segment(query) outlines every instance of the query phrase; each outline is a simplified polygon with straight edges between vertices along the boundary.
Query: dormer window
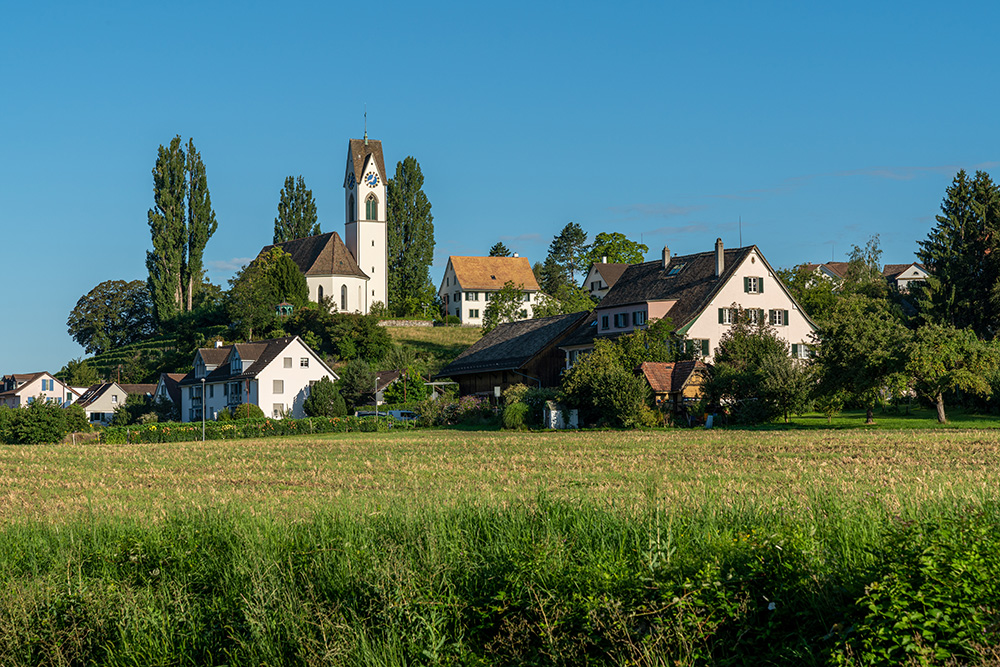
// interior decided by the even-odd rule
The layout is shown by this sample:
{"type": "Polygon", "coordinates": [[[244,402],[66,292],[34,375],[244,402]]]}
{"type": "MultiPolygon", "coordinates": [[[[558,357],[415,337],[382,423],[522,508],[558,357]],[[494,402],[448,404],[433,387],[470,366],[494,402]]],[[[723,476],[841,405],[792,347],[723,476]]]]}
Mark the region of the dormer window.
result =
{"type": "Polygon", "coordinates": [[[238,374],[242,373],[243,369],[242,361],[239,356],[234,349],[234,354],[231,363],[231,374],[238,374]]]}

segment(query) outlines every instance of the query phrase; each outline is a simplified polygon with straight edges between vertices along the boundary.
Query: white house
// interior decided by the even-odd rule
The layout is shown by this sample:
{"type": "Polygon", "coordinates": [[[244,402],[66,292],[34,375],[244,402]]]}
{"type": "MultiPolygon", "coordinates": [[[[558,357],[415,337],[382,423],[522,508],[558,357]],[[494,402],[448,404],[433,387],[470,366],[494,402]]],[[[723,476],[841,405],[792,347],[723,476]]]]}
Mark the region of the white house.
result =
{"type": "Polygon", "coordinates": [[[120,384],[116,382],[108,382],[96,384],[90,387],[82,394],[77,402],[83,407],[90,422],[94,424],[108,425],[113,418],[115,410],[124,404],[129,395],[136,394],[145,396],[151,399],[157,385],[149,384],[120,384]]]}
{"type": "Polygon", "coordinates": [[[530,319],[533,315],[534,309],[542,295],[527,258],[519,257],[484,257],[450,256],[438,291],[444,314],[457,316],[462,324],[481,325],[489,301],[508,281],[523,292],[523,306],[517,319],[530,319]]]}
{"type": "Polygon", "coordinates": [[[890,285],[896,287],[898,291],[904,293],[909,292],[912,283],[926,281],[930,274],[924,265],[919,263],[914,262],[909,264],[889,264],[884,266],[883,274],[890,285]]]}
{"type": "Polygon", "coordinates": [[[303,403],[313,384],[326,376],[335,382],[339,378],[314,351],[297,336],[248,343],[199,349],[195,354],[193,371],[187,374],[178,384],[180,391],[181,421],[198,421],[202,419],[203,409],[202,394],[204,390],[204,414],[206,419],[213,419],[224,409],[237,407],[245,402],[257,405],[265,414],[275,418],[286,416],[297,418],[305,417],[303,403]]]}
{"type": "Polygon", "coordinates": [[[732,325],[739,310],[752,319],[765,321],[774,327],[777,335],[787,341],[792,356],[806,357],[816,327],[790,294],[756,246],[725,250],[719,238],[714,251],[672,257],[668,248],[664,247],[661,260],[630,266],[597,306],[589,321],[564,340],[559,346],[565,353],[567,367],[572,365],[580,354],[593,350],[594,341],[605,336],[615,336],[645,327],[655,319],[669,318],[677,333],[684,336],[698,359],[711,360],[722,336],[732,325]]]}
{"type": "Polygon", "coordinates": [[[54,401],[65,407],[73,403],[79,399],[80,393],[75,389],[67,385],[46,371],[27,374],[12,374],[0,378],[0,405],[5,405],[13,408],[26,406],[40,397],[50,401],[54,401]]]}
{"type": "MultiPolygon", "coordinates": [[[[380,141],[369,140],[366,133],[364,139],[350,139],[343,185],[345,192],[345,233],[343,239],[336,231],[275,245],[290,254],[306,278],[310,300],[318,302],[325,297],[331,297],[338,312],[368,313],[375,303],[387,304],[388,276],[386,192],[386,170],[380,141]]],[[[276,246],[265,246],[259,254],[264,255],[276,246]]]]}
{"type": "Polygon", "coordinates": [[[591,297],[599,301],[604,297],[630,265],[618,263],[609,263],[602,261],[591,265],[590,269],[582,284],[582,288],[589,293],[591,297]]]}

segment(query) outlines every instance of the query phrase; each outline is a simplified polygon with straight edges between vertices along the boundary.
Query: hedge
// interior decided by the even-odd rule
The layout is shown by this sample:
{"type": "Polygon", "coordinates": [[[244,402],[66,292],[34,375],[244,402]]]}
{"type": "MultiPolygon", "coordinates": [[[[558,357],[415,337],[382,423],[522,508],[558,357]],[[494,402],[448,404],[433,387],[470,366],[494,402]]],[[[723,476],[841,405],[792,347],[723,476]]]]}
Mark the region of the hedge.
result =
{"type": "MultiPolygon", "coordinates": [[[[385,432],[396,428],[415,428],[414,422],[405,422],[383,417],[315,417],[302,419],[260,419],[205,422],[205,440],[228,440],[302,434],[359,432],[385,432]]],[[[200,440],[202,436],[202,424],[198,422],[180,423],[165,422],[121,427],[107,427],[100,433],[100,443],[105,444],[129,444],[179,442],[200,440]]]]}

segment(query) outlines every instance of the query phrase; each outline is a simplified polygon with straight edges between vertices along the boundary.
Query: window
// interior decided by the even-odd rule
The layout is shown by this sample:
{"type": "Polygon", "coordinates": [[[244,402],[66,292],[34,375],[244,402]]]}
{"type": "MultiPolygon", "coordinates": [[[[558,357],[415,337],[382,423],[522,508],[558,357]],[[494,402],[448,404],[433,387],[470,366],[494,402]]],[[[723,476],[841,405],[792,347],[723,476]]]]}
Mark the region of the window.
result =
{"type": "Polygon", "coordinates": [[[479,301],[479,296],[478,292],[465,292],[465,301],[479,301]]]}
{"type": "Polygon", "coordinates": [[[764,292],[763,277],[744,277],[744,292],[750,294],[761,294],[764,292]]]}
{"type": "Polygon", "coordinates": [[[111,402],[114,404],[117,404],[118,402],[118,395],[116,394],[112,394],[111,398],[111,402]]]}
{"type": "Polygon", "coordinates": [[[324,291],[322,286],[318,286],[318,296],[317,301],[322,301],[322,300],[324,296],[324,291]]]}
{"type": "Polygon", "coordinates": [[[719,308],[718,311],[720,324],[731,325],[736,322],[738,309],[730,308],[719,308]]]}
{"type": "Polygon", "coordinates": [[[456,291],[453,296],[453,301],[456,302],[460,302],[461,300],[461,292],[456,291]]]}
{"type": "Polygon", "coordinates": [[[523,301],[526,302],[530,302],[531,296],[531,294],[529,293],[525,293],[523,296],[523,301]]]}
{"type": "Polygon", "coordinates": [[[353,194],[349,196],[348,211],[348,222],[352,222],[356,220],[355,213],[355,200],[353,194]]]}
{"type": "Polygon", "coordinates": [[[750,323],[755,325],[759,323],[762,319],[763,310],[759,309],[747,309],[746,311],[748,319],[750,323]]]}
{"type": "Polygon", "coordinates": [[[210,385],[208,386],[209,390],[209,398],[214,398],[214,385],[210,385]]]}
{"type": "Polygon", "coordinates": [[[284,385],[283,384],[283,380],[275,379],[277,380],[273,380],[273,394],[283,394],[284,385]]]}
{"type": "Polygon", "coordinates": [[[309,368],[309,358],[305,357],[307,358],[300,358],[300,368],[309,368]]]}
{"type": "Polygon", "coordinates": [[[602,330],[605,330],[609,329],[609,316],[607,315],[603,315],[601,321],[601,325],[602,330]]]}
{"type": "Polygon", "coordinates": [[[684,267],[684,264],[674,264],[670,269],[667,275],[668,277],[677,275],[684,267]]]}
{"type": "Polygon", "coordinates": [[[470,309],[469,312],[469,317],[472,318],[479,318],[479,310],[477,309],[470,309]]]}
{"type": "Polygon", "coordinates": [[[343,313],[347,311],[347,286],[343,284],[341,291],[341,305],[340,309],[343,313]]]}
{"type": "Polygon", "coordinates": [[[769,311],[769,323],[773,326],[788,326],[788,310],[773,309],[769,311]]]}
{"type": "Polygon", "coordinates": [[[366,220],[378,220],[378,201],[374,194],[370,194],[366,200],[366,220]]]}
{"type": "Polygon", "coordinates": [[[683,350],[696,356],[708,356],[709,352],[709,343],[708,339],[690,339],[682,341],[683,350]]]}
{"type": "Polygon", "coordinates": [[[279,419],[283,416],[285,409],[283,404],[273,404],[273,416],[275,419],[279,419]]]}
{"type": "Polygon", "coordinates": [[[616,313],[614,316],[614,323],[616,328],[625,328],[628,324],[628,313],[616,313]]]}
{"type": "Polygon", "coordinates": [[[284,357],[283,360],[283,368],[288,369],[292,368],[292,363],[293,361],[291,357],[284,357]]]}
{"type": "Polygon", "coordinates": [[[791,349],[791,357],[799,359],[807,359],[811,357],[811,351],[808,345],[801,343],[797,344],[792,344],[791,349]]]}
{"type": "Polygon", "coordinates": [[[632,315],[633,326],[641,326],[646,324],[647,318],[647,311],[635,311],[632,315]]]}

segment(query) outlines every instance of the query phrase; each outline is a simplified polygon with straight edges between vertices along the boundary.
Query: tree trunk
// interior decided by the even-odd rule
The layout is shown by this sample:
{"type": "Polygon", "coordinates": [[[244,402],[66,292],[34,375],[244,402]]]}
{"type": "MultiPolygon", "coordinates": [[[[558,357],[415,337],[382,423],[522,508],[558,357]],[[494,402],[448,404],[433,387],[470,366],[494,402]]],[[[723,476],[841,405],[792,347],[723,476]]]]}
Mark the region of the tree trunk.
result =
{"type": "Polygon", "coordinates": [[[866,409],[866,420],[865,424],[874,424],[873,408],[870,404],[866,409]]]}
{"type": "Polygon", "coordinates": [[[947,423],[944,405],[943,394],[940,392],[938,392],[935,398],[938,422],[942,424],[947,423]]]}

